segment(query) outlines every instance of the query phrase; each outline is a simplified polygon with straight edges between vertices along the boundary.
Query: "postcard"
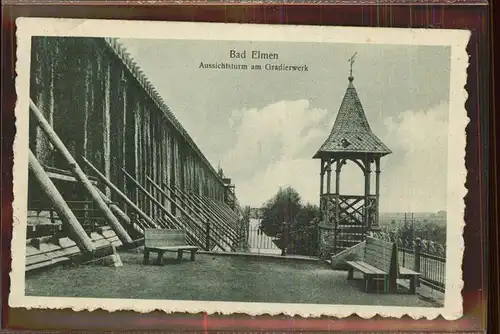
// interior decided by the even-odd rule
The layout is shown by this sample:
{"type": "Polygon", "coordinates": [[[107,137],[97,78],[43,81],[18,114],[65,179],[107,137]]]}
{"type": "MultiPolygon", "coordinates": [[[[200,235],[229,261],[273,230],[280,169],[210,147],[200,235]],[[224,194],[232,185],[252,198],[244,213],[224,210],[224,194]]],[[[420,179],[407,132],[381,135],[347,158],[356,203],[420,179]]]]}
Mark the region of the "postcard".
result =
{"type": "Polygon", "coordinates": [[[465,154],[467,115],[465,108],[468,30],[377,28],[29,18],[17,19],[16,136],[14,146],[14,214],[10,307],[124,310],[232,314],[348,317],[354,313],[366,319],[374,316],[457,319],[462,316],[462,269],[465,181],[465,154]]]}

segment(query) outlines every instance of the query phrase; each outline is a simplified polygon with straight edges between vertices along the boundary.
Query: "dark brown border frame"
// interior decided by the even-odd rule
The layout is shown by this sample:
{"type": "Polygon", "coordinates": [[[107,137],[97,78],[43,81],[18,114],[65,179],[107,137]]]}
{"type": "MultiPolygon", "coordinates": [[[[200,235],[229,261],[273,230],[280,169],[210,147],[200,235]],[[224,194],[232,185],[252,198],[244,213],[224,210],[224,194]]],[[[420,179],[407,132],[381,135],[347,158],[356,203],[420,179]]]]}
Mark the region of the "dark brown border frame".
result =
{"type": "Polygon", "coordinates": [[[483,4],[457,5],[341,5],[314,4],[276,5],[227,4],[209,5],[112,5],[103,3],[88,5],[83,2],[63,5],[3,5],[2,12],[2,170],[2,327],[11,329],[52,330],[66,330],[73,329],[103,331],[108,330],[128,331],[132,329],[145,331],[160,330],[178,331],[183,330],[205,331],[209,330],[264,331],[391,331],[483,331],[486,325],[486,262],[498,261],[496,257],[487,257],[488,253],[499,249],[492,236],[489,246],[490,252],[485,252],[488,204],[487,189],[489,182],[487,163],[488,129],[494,133],[495,122],[488,122],[489,117],[495,115],[488,113],[489,97],[489,32],[488,7],[483,4]],[[467,50],[470,56],[470,63],[466,88],[469,94],[466,106],[470,120],[467,130],[467,146],[466,165],[468,170],[465,220],[467,224],[464,231],[466,246],[464,257],[464,287],[462,292],[464,303],[464,318],[456,321],[435,320],[389,319],[378,318],[363,320],[356,316],[339,320],[331,318],[309,319],[275,316],[250,317],[245,315],[222,316],[192,315],[177,314],[168,316],[157,311],[143,316],[130,312],[111,313],[100,310],[92,312],[73,312],[69,310],[42,310],[8,309],[7,302],[9,285],[11,225],[12,221],[12,144],[15,131],[14,105],[16,99],[14,86],[15,70],[15,19],[22,16],[154,20],[220,22],[267,24],[290,24],[433,28],[470,29],[472,34],[467,50]]]}

